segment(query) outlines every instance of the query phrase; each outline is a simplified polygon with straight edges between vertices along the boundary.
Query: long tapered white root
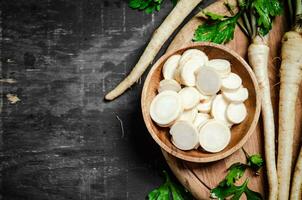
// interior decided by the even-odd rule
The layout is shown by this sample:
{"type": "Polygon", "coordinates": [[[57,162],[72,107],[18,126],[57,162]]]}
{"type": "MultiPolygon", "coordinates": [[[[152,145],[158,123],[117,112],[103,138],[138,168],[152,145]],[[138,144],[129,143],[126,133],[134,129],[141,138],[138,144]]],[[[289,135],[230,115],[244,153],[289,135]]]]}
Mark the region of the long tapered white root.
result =
{"type": "Polygon", "coordinates": [[[114,89],[105,96],[105,100],[112,100],[119,96],[130,87],[138,80],[154,59],[157,54],[163,45],[172,34],[183,21],[192,11],[202,0],[179,0],[177,4],[174,8],[159,27],[154,33],[150,41],[141,57],[128,76],[114,89]]]}
{"type": "Polygon", "coordinates": [[[254,40],[252,44],[249,46],[248,53],[249,62],[252,67],[254,71],[260,87],[262,98],[262,114],[264,130],[265,153],[265,157],[266,163],[268,180],[269,188],[269,200],[273,200],[277,199],[278,189],[278,184],[276,167],[275,148],[275,134],[274,117],[271,99],[270,91],[270,87],[268,73],[268,66],[269,48],[261,39],[260,41],[254,40]]]}
{"type": "Polygon", "coordinates": [[[293,178],[291,191],[290,200],[300,200],[302,199],[301,195],[302,191],[302,149],[301,149],[299,154],[298,159],[296,164],[294,173],[293,178]]]}
{"type": "MultiPolygon", "coordinates": [[[[281,55],[282,59],[281,67],[280,71],[281,77],[279,108],[279,121],[278,154],[278,159],[277,166],[278,176],[279,192],[278,199],[289,199],[289,194],[290,180],[291,176],[293,145],[293,139],[295,127],[295,108],[299,86],[302,76],[302,40],[301,35],[293,31],[290,31],[285,34],[283,38],[281,55]]],[[[302,177],[297,177],[298,179],[302,179],[302,177]]]]}

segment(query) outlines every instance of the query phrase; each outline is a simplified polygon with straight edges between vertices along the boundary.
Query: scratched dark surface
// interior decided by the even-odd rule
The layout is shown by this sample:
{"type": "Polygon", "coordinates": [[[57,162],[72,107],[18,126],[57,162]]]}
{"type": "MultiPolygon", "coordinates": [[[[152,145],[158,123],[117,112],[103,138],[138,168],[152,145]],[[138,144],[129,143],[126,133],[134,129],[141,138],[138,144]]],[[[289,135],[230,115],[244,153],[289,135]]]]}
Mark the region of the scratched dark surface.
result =
{"type": "Polygon", "coordinates": [[[143,84],[137,84],[121,98],[109,103],[102,100],[105,92],[111,89],[128,73],[142,51],[152,32],[160,23],[173,6],[167,2],[159,13],[151,15],[129,9],[126,0],[22,0],[2,0],[0,13],[1,35],[1,79],[10,78],[17,80],[15,84],[1,83],[1,95],[0,168],[1,172],[0,199],[15,200],[28,199],[32,200],[55,199],[108,199],[112,200],[127,199],[133,200],[144,199],[147,193],[162,182],[161,171],[167,167],[158,147],[149,135],[143,123],[140,108],[140,92],[143,84]],[[22,100],[12,105],[6,98],[7,94],[16,94],[22,100]],[[117,116],[123,121],[124,134],[117,116]]]}

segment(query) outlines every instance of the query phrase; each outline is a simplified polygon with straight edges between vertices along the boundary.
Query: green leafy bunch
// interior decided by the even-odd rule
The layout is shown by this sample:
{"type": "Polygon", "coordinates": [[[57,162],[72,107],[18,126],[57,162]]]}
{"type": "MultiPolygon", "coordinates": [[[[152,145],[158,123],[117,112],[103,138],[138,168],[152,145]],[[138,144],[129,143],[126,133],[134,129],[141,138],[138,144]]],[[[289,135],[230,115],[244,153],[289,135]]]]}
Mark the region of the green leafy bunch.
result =
{"type": "Polygon", "coordinates": [[[256,18],[258,29],[259,34],[263,36],[265,35],[271,30],[274,17],[275,17],[281,14],[283,9],[281,3],[277,0],[252,0],[250,4],[250,9],[252,13],[253,11],[256,18]]]}
{"type": "Polygon", "coordinates": [[[248,188],[248,184],[249,180],[247,178],[245,181],[242,185],[239,186],[235,185],[236,181],[240,179],[243,176],[246,169],[250,169],[254,171],[254,172],[258,172],[263,165],[264,163],[262,158],[260,155],[256,154],[257,155],[248,156],[247,154],[247,164],[239,163],[235,163],[228,168],[228,172],[224,180],[221,181],[217,187],[211,190],[211,198],[214,198],[219,200],[223,200],[231,196],[231,200],[240,200],[241,196],[245,194],[248,200],[262,200],[262,198],[261,194],[254,191],[248,188]]]}
{"type": "MultiPolygon", "coordinates": [[[[149,14],[154,12],[155,11],[159,11],[161,8],[161,6],[164,1],[165,0],[130,0],[129,3],[129,7],[136,10],[141,10],[139,11],[145,10],[145,12],[149,14]]],[[[175,6],[178,0],[171,0],[175,6]]]]}
{"type": "Polygon", "coordinates": [[[257,35],[264,36],[271,30],[274,17],[275,17],[281,14],[283,9],[281,3],[277,0],[238,0],[238,4],[239,12],[235,15],[233,11],[233,6],[228,3],[224,3],[229,10],[232,15],[231,17],[218,15],[219,14],[208,12],[204,12],[205,16],[207,17],[207,21],[196,29],[194,36],[193,41],[206,41],[221,44],[225,43],[233,39],[235,28],[237,23],[240,27],[248,37],[253,38],[257,35]],[[241,18],[244,23],[242,23],[238,20],[241,18]]]}
{"type": "Polygon", "coordinates": [[[184,190],[184,188],[180,185],[173,182],[166,171],[163,171],[165,178],[165,182],[159,187],[150,192],[147,197],[148,197],[148,200],[192,200],[193,198],[191,195],[191,194],[184,190]]]}
{"type": "Polygon", "coordinates": [[[200,41],[205,42],[207,41],[216,43],[221,44],[225,43],[233,39],[234,35],[235,28],[237,21],[240,16],[240,12],[235,15],[231,17],[224,16],[220,15],[210,12],[204,12],[205,16],[208,17],[208,21],[197,28],[194,35],[193,41],[200,41]]]}

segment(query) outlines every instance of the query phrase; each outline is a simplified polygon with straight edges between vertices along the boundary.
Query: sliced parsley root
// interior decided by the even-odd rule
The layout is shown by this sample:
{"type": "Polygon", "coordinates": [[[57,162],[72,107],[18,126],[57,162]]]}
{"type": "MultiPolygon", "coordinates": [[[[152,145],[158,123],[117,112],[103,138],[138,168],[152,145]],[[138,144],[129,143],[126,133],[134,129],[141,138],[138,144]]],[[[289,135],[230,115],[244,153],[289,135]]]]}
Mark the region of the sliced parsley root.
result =
{"type": "Polygon", "coordinates": [[[137,81],[151,63],[163,45],[172,34],[183,21],[191,12],[202,0],[179,0],[174,8],[159,27],[154,33],[150,41],[139,60],[130,73],[119,85],[105,96],[105,100],[112,100],[119,96],[123,93],[137,81]]]}

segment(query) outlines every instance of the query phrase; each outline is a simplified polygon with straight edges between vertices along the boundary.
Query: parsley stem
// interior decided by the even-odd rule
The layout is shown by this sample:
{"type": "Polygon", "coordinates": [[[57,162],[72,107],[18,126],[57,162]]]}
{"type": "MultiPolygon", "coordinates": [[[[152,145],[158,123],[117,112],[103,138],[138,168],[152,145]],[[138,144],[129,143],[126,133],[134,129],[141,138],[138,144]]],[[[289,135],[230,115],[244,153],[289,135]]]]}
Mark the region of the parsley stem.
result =
{"type": "Polygon", "coordinates": [[[296,11],[295,15],[297,16],[302,15],[302,1],[300,0],[296,0],[296,11]]]}
{"type": "Polygon", "coordinates": [[[248,19],[246,12],[243,12],[242,17],[243,21],[247,31],[248,31],[250,36],[252,35],[252,31],[249,20],[248,19]]]}
{"type": "Polygon", "coordinates": [[[289,12],[290,22],[290,24],[293,24],[294,16],[293,9],[292,0],[287,0],[289,12]]]}
{"type": "Polygon", "coordinates": [[[243,20],[238,20],[237,23],[240,28],[247,37],[250,37],[250,34],[244,25],[242,21],[243,20]]]}
{"type": "Polygon", "coordinates": [[[256,19],[255,15],[251,12],[250,13],[251,24],[252,30],[252,39],[256,37],[257,33],[257,28],[256,19]]]}

